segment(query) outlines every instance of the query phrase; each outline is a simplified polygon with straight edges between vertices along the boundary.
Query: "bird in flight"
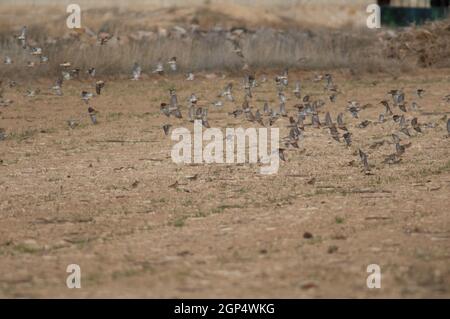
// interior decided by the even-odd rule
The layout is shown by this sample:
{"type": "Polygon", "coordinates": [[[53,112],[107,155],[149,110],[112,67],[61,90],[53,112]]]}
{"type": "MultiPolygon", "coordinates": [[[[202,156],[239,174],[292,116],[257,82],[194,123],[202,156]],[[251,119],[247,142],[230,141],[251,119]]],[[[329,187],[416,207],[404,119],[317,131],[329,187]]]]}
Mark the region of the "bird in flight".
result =
{"type": "Polygon", "coordinates": [[[132,80],[139,80],[140,78],[142,69],[141,69],[140,65],[136,62],[135,61],[132,71],[132,76],[133,76],[132,80]]]}

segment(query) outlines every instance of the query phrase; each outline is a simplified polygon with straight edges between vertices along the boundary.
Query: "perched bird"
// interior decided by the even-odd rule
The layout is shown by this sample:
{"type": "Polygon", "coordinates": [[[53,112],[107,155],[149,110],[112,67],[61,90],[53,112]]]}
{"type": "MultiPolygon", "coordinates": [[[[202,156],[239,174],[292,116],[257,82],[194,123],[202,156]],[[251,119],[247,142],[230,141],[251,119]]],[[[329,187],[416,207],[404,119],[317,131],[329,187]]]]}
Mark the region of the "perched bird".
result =
{"type": "Polygon", "coordinates": [[[8,56],[7,55],[4,59],[4,64],[5,64],[9,65],[13,63],[11,58],[8,56]]]}
{"type": "Polygon", "coordinates": [[[135,62],[132,70],[132,76],[133,76],[132,80],[139,80],[141,76],[141,70],[142,70],[140,66],[137,62],[135,62]]]}
{"type": "Polygon", "coordinates": [[[105,85],[105,82],[101,80],[97,81],[96,82],[96,91],[97,95],[100,95],[101,93],[101,91],[105,85]]]}
{"type": "Polygon", "coordinates": [[[177,71],[177,58],[175,57],[173,57],[167,62],[170,68],[173,72],[177,71]]]}
{"type": "Polygon", "coordinates": [[[164,126],[163,124],[163,129],[166,136],[169,134],[169,131],[172,125],[170,124],[165,124],[164,126]]]}

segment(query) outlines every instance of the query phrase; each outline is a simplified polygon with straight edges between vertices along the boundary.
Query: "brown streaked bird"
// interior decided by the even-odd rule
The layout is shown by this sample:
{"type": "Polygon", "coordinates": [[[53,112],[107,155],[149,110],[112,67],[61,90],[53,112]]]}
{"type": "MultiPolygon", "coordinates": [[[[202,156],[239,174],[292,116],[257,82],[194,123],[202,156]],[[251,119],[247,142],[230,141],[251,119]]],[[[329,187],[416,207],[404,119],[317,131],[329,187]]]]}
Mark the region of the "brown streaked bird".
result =
{"type": "Polygon", "coordinates": [[[105,82],[101,80],[100,80],[96,82],[96,91],[97,95],[100,95],[101,93],[101,91],[105,85],[105,82]]]}

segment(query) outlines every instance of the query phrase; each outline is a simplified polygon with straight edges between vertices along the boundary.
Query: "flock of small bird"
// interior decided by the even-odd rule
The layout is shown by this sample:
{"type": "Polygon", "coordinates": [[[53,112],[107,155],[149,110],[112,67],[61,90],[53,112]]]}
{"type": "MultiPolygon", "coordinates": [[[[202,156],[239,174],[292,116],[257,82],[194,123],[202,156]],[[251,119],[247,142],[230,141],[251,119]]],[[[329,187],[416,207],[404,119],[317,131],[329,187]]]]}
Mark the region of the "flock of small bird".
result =
{"type": "MultiPolygon", "coordinates": [[[[237,118],[243,116],[245,120],[265,127],[272,126],[281,118],[286,118],[290,121],[287,127],[289,131],[288,136],[283,137],[284,147],[280,148],[278,153],[281,160],[286,161],[285,150],[290,148],[299,149],[298,143],[303,136],[307,126],[314,128],[327,128],[333,141],[340,142],[342,138],[346,146],[352,146],[352,134],[344,122],[344,113],[339,113],[334,123],[330,113],[326,112],[323,123],[319,117],[319,111],[327,103],[320,98],[314,99],[312,95],[304,94],[300,81],[296,81],[292,90],[293,98],[298,102],[292,107],[296,112],[289,114],[286,108],[287,96],[289,89],[289,73],[286,68],[280,75],[275,76],[274,81],[278,102],[278,108],[271,108],[268,101],[264,102],[262,110],[251,105],[257,87],[268,81],[266,75],[262,74],[261,79],[257,81],[254,74],[247,74],[243,81],[243,101],[241,105],[227,115],[237,118]]],[[[413,100],[410,108],[406,101],[405,94],[402,90],[396,89],[386,93],[392,100],[384,99],[379,102],[384,108],[384,112],[380,113],[377,122],[381,125],[390,119],[398,126],[398,132],[392,134],[392,140],[396,151],[386,156],[384,163],[389,164],[399,163],[407,148],[411,146],[411,142],[401,143],[400,133],[410,139],[413,130],[416,134],[424,134],[423,128],[433,128],[435,124],[420,124],[417,116],[407,120],[406,115],[419,109],[419,104],[413,100]]],[[[208,106],[199,106],[196,94],[192,93],[188,98],[187,117],[191,123],[199,119],[204,127],[209,128],[208,113],[208,106]]],[[[63,96],[63,82],[80,76],[81,69],[72,67],[70,62],[64,62],[60,64],[61,72],[51,90],[58,96],[63,96]]],[[[178,102],[177,94],[175,89],[169,89],[169,103],[160,103],[160,111],[167,117],[183,118],[181,106],[178,102]]],[[[97,124],[97,111],[92,107],[90,102],[93,97],[100,95],[106,83],[101,80],[95,80],[95,94],[84,89],[81,93],[81,99],[87,106],[88,114],[93,124],[97,124]]],[[[316,75],[313,82],[324,82],[324,91],[331,103],[336,103],[338,96],[342,93],[334,82],[332,74],[316,75]]],[[[218,95],[217,100],[210,103],[214,108],[221,108],[225,102],[236,104],[233,82],[229,82],[218,95]]],[[[27,42],[27,28],[23,27],[17,38],[24,50],[29,50],[30,54],[39,57],[42,64],[49,60],[39,47],[28,47],[27,42]]],[[[359,112],[373,105],[369,104],[362,105],[357,101],[347,101],[347,110],[352,118],[359,119],[359,112]]],[[[370,175],[370,167],[367,154],[359,147],[358,152],[364,171],[370,175]]],[[[133,64],[131,80],[140,80],[142,73],[141,67],[137,62],[133,64]]],[[[234,51],[240,58],[245,59],[237,38],[229,38],[234,47],[234,51]]],[[[0,80],[0,105],[5,107],[14,102],[3,97],[4,90],[0,80]]],[[[177,57],[172,57],[167,61],[170,71],[177,72],[177,57]]],[[[165,71],[163,63],[158,63],[152,73],[164,75],[165,71]]],[[[25,97],[33,97],[40,93],[39,89],[25,91],[25,97]]],[[[356,126],[361,129],[371,125],[372,121],[365,119],[356,126]]],[[[92,80],[96,77],[96,69],[92,67],[85,71],[92,80]]],[[[417,89],[416,94],[418,99],[422,99],[426,92],[422,89],[417,89]]],[[[163,129],[165,136],[170,133],[171,124],[164,124],[163,129]]],[[[71,119],[67,121],[70,128],[75,128],[78,124],[76,120],[71,119]]],[[[0,127],[0,140],[4,140],[7,136],[5,130],[0,127]]],[[[193,81],[196,77],[190,72],[186,74],[186,81],[193,81]]],[[[5,57],[4,64],[13,64],[11,57],[5,57]]],[[[448,136],[450,136],[450,119],[446,119],[448,136]]],[[[18,84],[11,80],[8,86],[13,87],[18,84]]],[[[450,94],[443,99],[450,104],[450,94]]]]}
{"type": "MultiPolygon", "coordinates": [[[[304,138],[305,127],[310,126],[314,128],[327,128],[332,139],[340,143],[342,138],[346,146],[352,146],[352,134],[344,122],[344,113],[339,113],[336,118],[334,123],[330,113],[326,111],[323,123],[319,117],[319,111],[327,103],[321,99],[315,99],[310,95],[303,95],[300,81],[296,81],[292,90],[293,96],[298,102],[294,106],[295,113],[289,114],[286,108],[287,94],[289,87],[288,70],[286,69],[282,74],[275,77],[274,81],[278,99],[278,108],[271,108],[268,101],[264,102],[261,110],[250,105],[255,94],[255,88],[268,80],[264,74],[258,84],[254,75],[246,75],[243,81],[243,104],[227,114],[235,118],[243,116],[246,121],[256,123],[264,127],[270,127],[278,120],[283,117],[289,120],[287,127],[289,131],[288,136],[283,137],[284,147],[280,148],[278,153],[281,160],[286,161],[285,150],[290,149],[299,149],[299,139],[304,138]]],[[[383,99],[379,104],[384,106],[384,112],[380,112],[377,123],[382,124],[391,119],[397,126],[397,132],[392,134],[392,141],[395,146],[394,152],[385,156],[384,164],[398,164],[406,149],[412,145],[411,142],[402,144],[401,133],[406,138],[413,137],[412,130],[417,134],[423,134],[425,128],[435,128],[435,123],[420,124],[417,117],[413,117],[409,120],[406,116],[409,108],[403,90],[392,90],[386,93],[393,100],[383,99]]],[[[188,97],[187,118],[191,123],[199,119],[205,128],[209,128],[208,113],[208,107],[198,105],[198,100],[194,92],[188,97]]],[[[182,120],[182,108],[179,102],[174,88],[169,90],[169,103],[162,102],[159,109],[167,117],[174,117],[182,120]]],[[[327,94],[331,103],[335,103],[338,95],[342,93],[335,84],[331,74],[318,75],[312,80],[316,82],[325,81],[324,90],[327,94]]],[[[214,106],[219,108],[225,104],[222,100],[235,104],[235,99],[233,91],[233,83],[228,83],[218,96],[219,100],[210,103],[214,106]]],[[[358,119],[360,111],[373,105],[369,104],[361,105],[358,101],[347,101],[347,110],[351,117],[358,119]]],[[[371,170],[366,152],[359,148],[358,153],[365,173],[369,175],[371,170]]],[[[360,129],[364,129],[373,122],[366,119],[355,126],[360,129]]],[[[170,132],[171,124],[164,124],[163,130],[166,137],[170,132]]],[[[411,105],[411,111],[418,111],[419,105],[414,100],[411,105]]],[[[419,99],[423,98],[425,90],[417,89],[416,94],[419,99]]],[[[442,120],[447,121],[447,137],[450,136],[450,120],[446,117],[442,120]]],[[[449,95],[443,98],[449,103],[449,95]]],[[[370,146],[374,148],[383,144],[383,143],[370,146]]]]}

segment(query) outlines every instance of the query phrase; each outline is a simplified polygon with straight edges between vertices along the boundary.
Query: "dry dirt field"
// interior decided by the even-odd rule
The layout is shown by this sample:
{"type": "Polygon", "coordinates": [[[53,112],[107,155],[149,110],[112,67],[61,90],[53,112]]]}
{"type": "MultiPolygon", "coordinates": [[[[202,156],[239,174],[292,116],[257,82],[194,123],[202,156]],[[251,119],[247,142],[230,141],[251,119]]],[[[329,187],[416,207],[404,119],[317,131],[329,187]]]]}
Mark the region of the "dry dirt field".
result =
{"type": "MultiPolygon", "coordinates": [[[[93,90],[91,80],[65,81],[63,98],[49,94],[54,79],[25,82],[4,91],[15,104],[0,108],[0,124],[9,136],[0,145],[0,297],[204,297],[271,297],[275,298],[334,297],[378,298],[383,297],[450,297],[450,151],[444,117],[449,114],[449,104],[441,99],[450,92],[449,69],[413,71],[397,78],[382,74],[357,77],[345,71],[331,71],[342,93],[332,105],[324,94],[323,83],[313,83],[314,72],[290,72],[287,109],[293,116],[295,99],[291,92],[296,79],[302,80],[304,92],[328,101],[319,114],[321,121],[328,110],[335,121],[338,112],[344,112],[346,125],[353,134],[353,145],[349,147],[332,139],[327,129],[307,126],[299,149],[288,150],[277,175],[261,176],[258,165],[176,165],[170,159],[170,151],[175,142],[165,136],[161,127],[166,123],[193,129],[186,119],[167,118],[159,111],[159,103],[168,100],[168,88],[175,87],[186,117],[186,99],[195,91],[202,106],[208,105],[229,81],[235,84],[237,105],[242,103],[241,77],[217,73],[215,78],[199,73],[194,81],[185,81],[182,75],[160,77],[152,76],[140,81],[108,80],[102,94],[92,99],[92,106],[99,111],[97,125],[91,124],[80,95],[83,89],[93,90]],[[398,125],[389,118],[383,125],[376,122],[383,108],[378,102],[393,88],[403,88],[408,102],[417,101],[421,109],[405,113],[407,118],[418,117],[423,133],[414,132],[410,138],[400,134],[403,143],[412,143],[398,164],[383,164],[383,159],[394,151],[390,133],[398,132],[398,125]],[[367,289],[368,264],[380,264],[382,275],[382,289],[367,289]],[[81,268],[81,289],[67,289],[67,264],[78,264],[81,268]],[[360,112],[360,120],[352,119],[345,106],[350,99],[372,104],[360,112]],[[364,175],[357,152],[359,147],[367,153],[372,175],[364,175]],[[35,97],[23,97],[26,87],[41,88],[41,93],[35,97]],[[81,124],[72,130],[67,125],[67,119],[76,118],[81,124]],[[414,95],[417,87],[427,90],[421,100],[414,95]],[[364,119],[372,121],[365,129],[356,127],[364,119]]],[[[212,127],[255,127],[242,117],[234,118],[228,115],[236,106],[228,101],[222,108],[210,107],[209,122],[212,127]]],[[[261,110],[266,98],[273,108],[278,102],[271,72],[268,80],[255,89],[251,105],[261,110]]],[[[289,118],[281,118],[275,124],[286,135],[289,118]]]]}

